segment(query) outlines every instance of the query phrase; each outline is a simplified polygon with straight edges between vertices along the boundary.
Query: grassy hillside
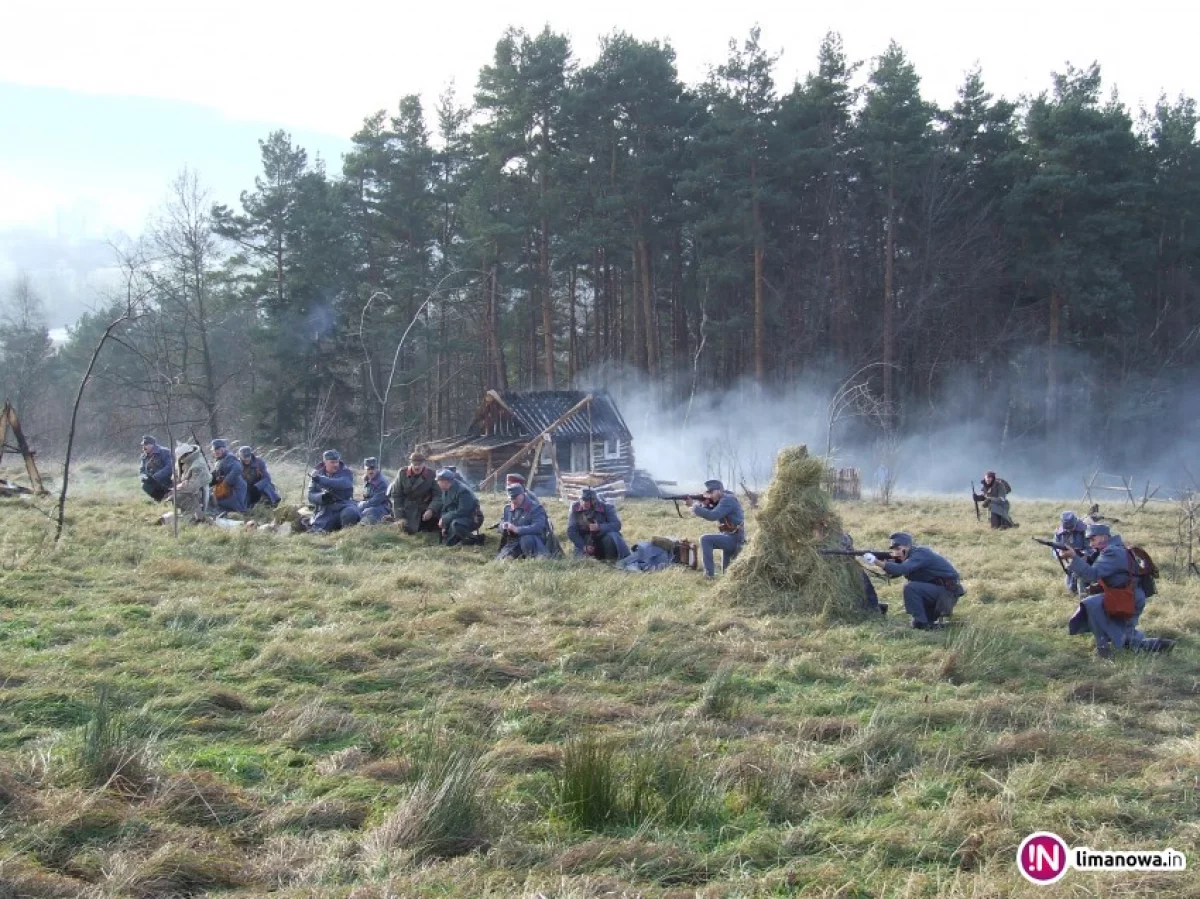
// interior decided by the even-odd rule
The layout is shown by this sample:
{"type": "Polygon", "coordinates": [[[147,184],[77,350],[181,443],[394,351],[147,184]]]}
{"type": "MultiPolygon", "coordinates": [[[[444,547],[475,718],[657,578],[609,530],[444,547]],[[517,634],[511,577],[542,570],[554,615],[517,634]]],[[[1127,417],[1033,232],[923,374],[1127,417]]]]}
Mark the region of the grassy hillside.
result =
{"type": "MultiPolygon", "coordinates": [[[[348,896],[971,896],[1042,895],[1018,878],[1013,852],[1028,831],[1053,829],[1075,845],[1182,849],[1199,865],[1200,675],[1194,636],[1200,626],[1200,579],[1164,582],[1142,621],[1148,633],[1182,638],[1175,655],[1095,660],[1089,640],[1065,634],[1071,607],[1051,555],[1028,539],[1052,528],[1060,506],[1015,503],[1020,530],[996,534],[977,524],[966,499],[839,506],[859,546],[880,544],[901,526],[957,564],[969,590],[947,632],[909,631],[896,583],[881,590],[894,612],[886,621],[834,627],[724,606],[693,571],[636,576],[567,561],[488,565],[495,548],[445,550],[385,529],[359,529],[326,539],[188,529],[172,540],[128,476],[78,488],[65,545],[53,551],[42,511],[15,501],[0,506],[0,897],[225,895],[348,896]]],[[[1183,875],[1071,875],[1055,889],[1071,895],[1200,895],[1194,871],[1183,875]]],[[[625,502],[626,534],[698,536],[702,521],[677,519],[669,503],[625,502]]],[[[1169,561],[1174,515],[1165,507],[1131,517],[1117,529],[1169,561]]]]}

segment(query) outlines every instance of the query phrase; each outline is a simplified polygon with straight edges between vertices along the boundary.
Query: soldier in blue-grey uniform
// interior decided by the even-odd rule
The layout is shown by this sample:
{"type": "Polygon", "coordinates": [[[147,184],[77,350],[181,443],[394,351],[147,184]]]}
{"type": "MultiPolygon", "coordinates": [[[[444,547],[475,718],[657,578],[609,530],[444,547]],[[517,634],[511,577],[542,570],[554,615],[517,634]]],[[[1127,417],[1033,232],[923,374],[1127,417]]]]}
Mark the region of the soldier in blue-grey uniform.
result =
{"type": "Polygon", "coordinates": [[[251,508],[260,502],[265,501],[273,508],[279,505],[282,498],[273,484],[265,459],[256,455],[251,446],[241,446],[237,452],[247,489],[247,507],[251,508]]]}
{"type": "Polygon", "coordinates": [[[541,503],[535,492],[528,487],[525,477],[518,473],[508,473],[505,477],[505,484],[506,488],[514,484],[518,484],[525,489],[525,494],[533,503],[541,503]]]}
{"type": "Polygon", "coordinates": [[[939,619],[950,614],[959,598],[965,594],[958,572],[949,561],[928,547],[914,545],[913,538],[906,532],[896,532],[890,536],[890,547],[896,560],[877,560],[872,556],[864,557],[865,562],[878,564],[890,577],[903,576],[907,581],[903,589],[904,608],[912,618],[912,628],[923,630],[939,627],[939,619]]]}
{"type": "Polygon", "coordinates": [[[144,435],[141,441],[142,456],[139,467],[141,488],[153,501],[160,502],[169,495],[172,483],[174,461],[172,452],[168,448],[158,445],[154,436],[144,435]]]}
{"type": "Polygon", "coordinates": [[[1069,625],[1069,633],[1074,634],[1090,631],[1094,635],[1096,654],[1105,658],[1112,657],[1114,647],[1135,650],[1148,649],[1161,650],[1163,641],[1156,640],[1147,645],[1147,638],[1137,627],[1146,602],[1146,595],[1139,578],[1135,576],[1134,560],[1119,534],[1113,534],[1108,524],[1094,523],[1087,526],[1086,536],[1090,549],[1097,553],[1092,563],[1073,550],[1062,550],[1062,557],[1069,561],[1070,570],[1082,580],[1097,584],[1101,591],[1083,599],[1069,625]],[[1106,609],[1105,591],[1128,589],[1132,580],[1134,607],[1130,617],[1116,617],[1106,609]]]}
{"type": "Polygon", "coordinates": [[[213,496],[219,509],[228,512],[242,513],[248,511],[247,498],[247,486],[244,478],[242,465],[239,459],[229,452],[227,441],[219,438],[213,440],[210,445],[214,456],[214,466],[212,478],[213,496]]]}
{"type": "MultiPolygon", "coordinates": [[[[1072,510],[1064,510],[1060,516],[1060,525],[1056,530],[1053,537],[1054,542],[1067,545],[1073,548],[1077,554],[1085,555],[1088,545],[1086,534],[1087,525],[1072,510]]],[[[1068,592],[1082,595],[1086,592],[1087,582],[1083,581],[1073,572],[1068,567],[1065,573],[1065,582],[1068,592]]],[[[1058,551],[1054,550],[1057,558],[1058,551]]]]}
{"type": "Polygon", "coordinates": [[[342,526],[341,514],[349,507],[353,506],[354,479],[351,469],[344,464],[338,451],[333,449],[324,451],[322,463],[310,473],[310,487],[307,497],[309,503],[317,510],[309,528],[310,533],[325,533],[339,530],[342,526]]]}
{"type": "Polygon", "coordinates": [[[347,507],[342,514],[342,527],[348,527],[361,522],[368,525],[379,524],[393,513],[389,494],[389,483],[380,471],[378,459],[374,457],[367,457],[363,463],[364,478],[363,483],[363,499],[347,507]]]}
{"type": "Polygon", "coordinates": [[[480,542],[475,533],[483,522],[483,516],[477,498],[456,472],[446,468],[437,472],[436,481],[439,492],[423,515],[422,520],[437,520],[447,546],[480,542]]]}
{"type": "Polygon", "coordinates": [[[692,505],[693,514],[706,520],[718,523],[719,533],[703,535],[700,541],[705,577],[712,579],[715,575],[714,551],[718,549],[722,550],[722,568],[725,572],[745,544],[744,512],[734,493],[726,492],[721,480],[712,479],[705,482],[703,501],[692,505]]]}
{"type": "Polygon", "coordinates": [[[517,482],[506,487],[510,501],[504,510],[500,526],[502,545],[496,559],[546,558],[551,555],[548,546],[549,528],[546,510],[541,504],[530,499],[524,487],[517,482]]]}
{"type": "Polygon", "coordinates": [[[625,558],[630,552],[621,534],[622,525],[615,507],[599,498],[595,490],[589,487],[581,490],[580,499],[571,506],[567,534],[575,549],[575,557],[589,557],[604,561],[619,561],[625,558]]]}

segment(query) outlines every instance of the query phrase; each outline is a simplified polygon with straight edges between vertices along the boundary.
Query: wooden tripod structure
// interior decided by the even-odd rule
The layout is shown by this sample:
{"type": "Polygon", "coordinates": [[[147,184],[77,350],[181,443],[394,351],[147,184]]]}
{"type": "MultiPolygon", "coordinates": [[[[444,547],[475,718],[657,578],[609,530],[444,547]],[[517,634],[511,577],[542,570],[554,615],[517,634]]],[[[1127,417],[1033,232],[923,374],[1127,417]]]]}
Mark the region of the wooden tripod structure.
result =
{"type": "Polygon", "coordinates": [[[0,417],[0,461],[2,461],[4,452],[15,452],[21,454],[33,490],[29,491],[15,484],[0,480],[0,491],[11,493],[33,492],[40,496],[48,495],[35,464],[35,452],[31,450],[21,428],[17,413],[11,402],[6,399],[0,417]],[[10,436],[16,443],[10,443],[10,436]]]}

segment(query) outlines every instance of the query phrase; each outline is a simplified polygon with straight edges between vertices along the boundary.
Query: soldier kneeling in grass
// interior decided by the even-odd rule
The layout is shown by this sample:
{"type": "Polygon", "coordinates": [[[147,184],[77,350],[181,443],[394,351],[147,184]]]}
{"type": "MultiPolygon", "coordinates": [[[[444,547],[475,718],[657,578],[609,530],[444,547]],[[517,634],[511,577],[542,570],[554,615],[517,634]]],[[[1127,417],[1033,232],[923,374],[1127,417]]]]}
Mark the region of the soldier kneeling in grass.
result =
{"type": "Polygon", "coordinates": [[[543,506],[531,500],[521,484],[515,482],[506,488],[511,502],[505,507],[499,527],[501,532],[501,547],[496,559],[548,558],[551,554],[549,547],[550,531],[547,514],[543,506]]]}
{"type": "Polygon", "coordinates": [[[484,517],[478,500],[455,470],[445,468],[436,473],[436,483],[439,491],[421,518],[425,521],[437,521],[446,546],[454,546],[462,544],[479,545],[484,541],[477,531],[483,525],[484,517]]]}
{"type": "Polygon", "coordinates": [[[904,576],[907,582],[902,590],[905,608],[912,618],[911,627],[921,630],[935,629],[942,626],[941,619],[951,614],[959,598],[965,594],[958,572],[949,561],[928,547],[914,545],[913,538],[906,532],[896,532],[890,536],[892,559],[877,560],[873,557],[864,557],[865,562],[878,564],[890,576],[904,576]]]}
{"type": "Polygon", "coordinates": [[[1153,577],[1153,564],[1145,554],[1137,554],[1125,546],[1120,535],[1114,534],[1106,523],[1092,523],[1086,528],[1086,537],[1091,550],[1097,553],[1091,563],[1074,549],[1059,550],[1062,558],[1068,562],[1070,571],[1082,580],[1094,584],[1089,590],[1093,593],[1081,601],[1068,626],[1071,635],[1090,632],[1094,635],[1096,656],[1111,659],[1114,648],[1148,652],[1170,652],[1175,642],[1169,639],[1148,637],[1137,627],[1148,597],[1156,592],[1153,577]]]}

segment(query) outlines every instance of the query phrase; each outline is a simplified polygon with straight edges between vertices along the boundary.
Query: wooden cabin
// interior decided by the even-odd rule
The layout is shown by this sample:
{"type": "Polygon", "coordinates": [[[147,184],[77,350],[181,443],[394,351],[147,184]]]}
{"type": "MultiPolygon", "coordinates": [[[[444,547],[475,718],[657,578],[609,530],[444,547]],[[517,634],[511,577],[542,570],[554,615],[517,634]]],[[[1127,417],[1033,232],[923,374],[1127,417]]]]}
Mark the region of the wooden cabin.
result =
{"type": "Polygon", "coordinates": [[[429,442],[419,447],[431,463],[438,465],[456,465],[469,480],[478,480],[481,490],[503,485],[504,475],[513,470],[525,476],[530,487],[553,480],[556,491],[562,488],[564,476],[575,483],[582,479],[598,484],[629,483],[634,467],[632,436],[612,397],[604,391],[488,391],[465,435],[429,442]]]}

